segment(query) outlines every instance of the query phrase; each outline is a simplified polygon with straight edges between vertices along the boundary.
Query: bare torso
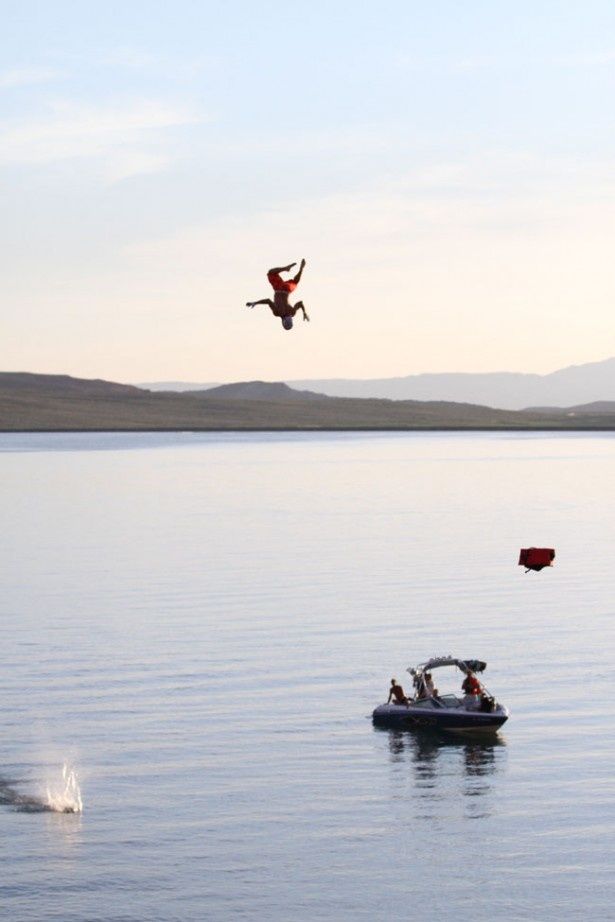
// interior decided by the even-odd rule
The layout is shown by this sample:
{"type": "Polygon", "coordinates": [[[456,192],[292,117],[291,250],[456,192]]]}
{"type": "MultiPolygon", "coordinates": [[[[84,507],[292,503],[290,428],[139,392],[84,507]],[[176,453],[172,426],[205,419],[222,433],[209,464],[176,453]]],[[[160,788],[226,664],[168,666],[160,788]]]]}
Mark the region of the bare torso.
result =
{"type": "Polygon", "coordinates": [[[274,291],[273,301],[274,307],[273,306],[272,311],[275,316],[282,317],[292,313],[292,309],[289,303],[289,293],[284,291],[274,291]]]}

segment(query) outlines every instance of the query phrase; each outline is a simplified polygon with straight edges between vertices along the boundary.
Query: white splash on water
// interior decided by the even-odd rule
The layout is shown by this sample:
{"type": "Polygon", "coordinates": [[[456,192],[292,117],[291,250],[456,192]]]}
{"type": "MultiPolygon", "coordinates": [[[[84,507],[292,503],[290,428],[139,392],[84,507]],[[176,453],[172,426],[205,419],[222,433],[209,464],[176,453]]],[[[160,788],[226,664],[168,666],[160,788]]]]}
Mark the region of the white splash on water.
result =
{"type": "Polygon", "coordinates": [[[50,811],[64,813],[80,813],[84,810],[81,793],[76,771],[69,763],[65,762],[62,769],[62,782],[56,787],[48,785],[46,789],[46,805],[50,811]]]}

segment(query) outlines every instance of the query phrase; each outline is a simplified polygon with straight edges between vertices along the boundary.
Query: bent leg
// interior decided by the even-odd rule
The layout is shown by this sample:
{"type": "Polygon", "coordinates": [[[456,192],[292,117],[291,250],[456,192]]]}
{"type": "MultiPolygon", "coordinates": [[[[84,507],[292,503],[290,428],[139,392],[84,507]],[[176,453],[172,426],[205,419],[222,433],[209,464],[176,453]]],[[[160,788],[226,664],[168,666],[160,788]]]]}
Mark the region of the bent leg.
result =
{"type": "Polygon", "coordinates": [[[275,267],[267,271],[268,276],[273,274],[275,275],[279,275],[279,273],[284,272],[290,271],[291,267],[292,269],[296,263],[292,263],[288,265],[281,267],[275,267]]]}
{"type": "Polygon", "coordinates": [[[306,264],[306,260],[302,259],[298,273],[295,276],[293,280],[296,285],[300,282],[302,274],[306,264]]]}

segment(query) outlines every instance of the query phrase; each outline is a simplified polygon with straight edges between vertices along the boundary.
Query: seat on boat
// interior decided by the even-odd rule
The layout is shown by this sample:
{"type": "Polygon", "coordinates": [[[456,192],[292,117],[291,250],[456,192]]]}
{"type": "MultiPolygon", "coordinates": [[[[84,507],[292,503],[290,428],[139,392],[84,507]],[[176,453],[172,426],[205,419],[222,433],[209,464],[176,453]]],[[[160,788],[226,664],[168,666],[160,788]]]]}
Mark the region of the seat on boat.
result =
{"type": "Polygon", "coordinates": [[[428,697],[426,698],[421,698],[413,702],[412,705],[413,708],[420,707],[418,708],[432,709],[439,706],[438,705],[433,697],[428,697]]]}
{"type": "Polygon", "coordinates": [[[451,693],[439,696],[439,700],[442,705],[447,708],[457,708],[461,706],[461,702],[457,696],[451,693]]]}

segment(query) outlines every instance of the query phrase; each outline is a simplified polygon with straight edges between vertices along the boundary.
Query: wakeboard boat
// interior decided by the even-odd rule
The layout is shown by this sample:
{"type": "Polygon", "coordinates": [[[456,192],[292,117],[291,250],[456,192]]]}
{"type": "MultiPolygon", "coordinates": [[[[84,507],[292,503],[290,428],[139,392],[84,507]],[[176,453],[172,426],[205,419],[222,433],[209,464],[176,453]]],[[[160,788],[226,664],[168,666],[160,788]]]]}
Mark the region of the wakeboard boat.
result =
{"type": "Polygon", "coordinates": [[[473,659],[459,659],[451,656],[435,657],[406,671],[413,677],[414,696],[380,705],[373,711],[372,717],[374,724],[403,729],[424,728],[439,729],[452,732],[495,732],[507,721],[509,714],[508,709],[497,702],[477,677],[476,673],[483,673],[487,663],[473,659]],[[464,694],[438,694],[431,680],[431,670],[448,667],[461,671],[463,685],[469,690],[464,694]]]}

